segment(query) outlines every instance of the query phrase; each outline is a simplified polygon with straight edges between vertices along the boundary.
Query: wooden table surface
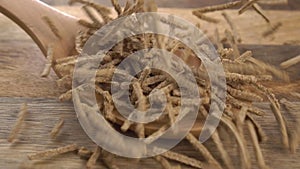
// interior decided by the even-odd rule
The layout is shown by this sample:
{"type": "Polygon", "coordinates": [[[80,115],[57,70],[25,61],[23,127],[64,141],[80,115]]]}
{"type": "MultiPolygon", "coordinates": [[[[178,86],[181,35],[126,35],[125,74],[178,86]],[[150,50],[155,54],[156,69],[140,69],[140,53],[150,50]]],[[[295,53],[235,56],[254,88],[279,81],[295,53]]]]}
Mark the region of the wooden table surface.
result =
{"type": "MultiPolygon", "coordinates": [[[[72,103],[60,103],[57,98],[65,89],[58,87],[54,81],[58,79],[53,72],[48,78],[39,78],[45,63],[44,57],[39,49],[27,35],[16,25],[8,19],[0,14],[0,166],[9,169],[14,169],[26,164],[30,168],[61,168],[65,169],[74,168],[81,168],[85,165],[86,161],[71,153],[47,160],[30,162],[27,158],[26,155],[39,151],[64,145],[74,143],[92,148],[96,145],[87,137],[77,120],[72,103]],[[16,119],[19,107],[24,102],[28,103],[30,112],[16,143],[12,144],[8,143],[6,139],[16,119]],[[60,117],[64,117],[66,122],[60,134],[56,140],[51,140],[49,134],[55,123],[60,117]],[[29,165],[35,163],[34,167],[29,165]]],[[[242,36],[243,40],[243,45],[239,45],[242,51],[253,49],[255,57],[276,65],[287,59],[300,54],[300,36],[298,33],[300,29],[300,12],[296,11],[291,12],[287,11],[267,11],[272,20],[281,21],[284,26],[271,38],[262,38],[260,35],[267,26],[258,16],[250,11],[238,17],[235,10],[227,11],[238,25],[238,29],[242,36]]],[[[267,104],[259,104],[268,114],[263,118],[258,118],[269,139],[261,145],[268,165],[275,169],[292,168],[300,168],[300,153],[291,154],[283,149],[279,137],[279,130],[275,119],[269,109],[267,104]]],[[[147,168],[159,168],[162,167],[152,159],[144,159],[137,163],[136,161],[119,158],[117,164],[122,168],[130,169],[147,168]]],[[[186,9],[161,9],[162,12],[172,13],[195,23],[200,21],[190,14],[190,10],[186,9]]],[[[288,70],[294,81],[289,86],[293,86],[293,90],[300,92],[300,74],[299,70],[300,66],[299,64],[288,70]]],[[[190,147],[186,142],[182,142],[175,150],[199,159],[202,157],[190,147]]],[[[226,148],[238,164],[238,158],[237,147],[224,140],[226,144],[226,148]]],[[[78,7],[58,7],[62,10],[77,16],[83,16],[78,7]]],[[[201,28],[208,31],[209,36],[214,30],[214,25],[206,23],[201,21],[201,28]]],[[[300,112],[291,114],[284,112],[288,122],[293,122],[300,114],[300,112]]],[[[218,158],[215,148],[210,141],[206,143],[218,158]]],[[[228,27],[224,21],[218,25],[221,31],[228,27]]],[[[255,164],[253,149],[250,144],[248,150],[252,153],[252,160],[255,164]]],[[[217,12],[209,15],[219,18],[222,16],[217,12]]],[[[278,83],[275,87],[282,88],[283,84],[278,83]]],[[[98,168],[105,168],[100,163],[98,168]]],[[[257,168],[256,164],[252,168],[257,168]]],[[[190,168],[185,165],[184,168],[190,168]]]]}

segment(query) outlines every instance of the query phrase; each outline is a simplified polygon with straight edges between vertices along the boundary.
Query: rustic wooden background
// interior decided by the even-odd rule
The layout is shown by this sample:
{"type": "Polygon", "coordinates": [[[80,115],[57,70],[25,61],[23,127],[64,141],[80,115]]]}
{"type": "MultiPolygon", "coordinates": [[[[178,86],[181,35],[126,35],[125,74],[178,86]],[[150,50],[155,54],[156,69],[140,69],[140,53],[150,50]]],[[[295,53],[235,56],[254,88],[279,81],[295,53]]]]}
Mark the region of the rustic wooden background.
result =
{"type": "MultiPolygon", "coordinates": [[[[68,169],[83,168],[86,161],[78,158],[75,154],[71,153],[47,160],[35,161],[32,162],[27,159],[26,155],[39,151],[57,147],[75,142],[80,145],[85,145],[91,149],[95,146],[82,130],[76,118],[72,103],[61,103],[56,99],[65,89],[58,87],[55,82],[57,78],[53,73],[47,78],[40,78],[40,74],[43,69],[45,62],[44,57],[38,48],[30,38],[16,25],[4,16],[0,15],[0,164],[1,168],[15,169],[25,165],[29,168],[59,168],[68,169]],[[19,107],[24,102],[28,102],[30,112],[22,130],[15,143],[11,144],[6,141],[8,134],[16,119],[19,107]],[[60,117],[64,117],[67,120],[61,132],[56,140],[51,140],[49,134],[51,129],[60,117]]],[[[277,65],[282,61],[292,57],[300,53],[299,43],[300,37],[298,33],[300,29],[300,12],[296,11],[291,12],[283,10],[279,11],[267,11],[272,20],[281,21],[284,25],[272,38],[261,38],[262,31],[267,28],[267,25],[251,11],[248,12],[243,15],[238,17],[235,10],[228,11],[236,22],[239,30],[243,38],[243,45],[240,46],[241,50],[253,49],[255,57],[277,65]],[[248,29],[251,25],[251,31],[248,29]]],[[[268,114],[263,118],[258,118],[269,139],[261,145],[268,165],[273,169],[294,168],[300,168],[300,153],[291,154],[287,151],[283,149],[279,136],[279,131],[275,119],[269,109],[267,104],[259,104],[268,114]]],[[[133,160],[119,158],[117,164],[122,168],[128,169],[149,168],[160,168],[160,165],[156,163],[153,159],[144,159],[139,163],[133,160]]],[[[285,92],[287,87],[292,91],[300,91],[299,79],[300,79],[299,71],[300,65],[299,64],[288,70],[293,78],[292,84],[285,84],[275,83],[278,85],[272,87],[276,90],[285,92]]],[[[182,9],[161,9],[161,11],[175,14],[195,23],[200,21],[191,15],[190,10],[182,9]]],[[[201,159],[201,156],[190,147],[186,142],[182,142],[175,150],[196,158],[201,159]]],[[[235,163],[239,164],[237,149],[236,145],[226,138],[222,137],[228,150],[234,159],[235,163]]],[[[76,16],[82,16],[79,7],[57,7],[60,9],[76,16]]],[[[294,112],[290,114],[286,112],[284,114],[291,125],[300,114],[300,112],[294,112]]],[[[211,34],[214,30],[212,25],[201,21],[201,26],[211,34]]],[[[205,143],[218,158],[218,154],[210,141],[205,143]]],[[[253,150],[250,143],[248,151],[252,152],[252,161],[255,162],[253,150]]],[[[216,12],[209,15],[219,18],[221,18],[220,12],[216,12]]],[[[222,22],[218,27],[222,30],[227,27],[226,23],[222,22]]],[[[105,168],[99,162],[98,168],[105,168]]],[[[252,168],[257,168],[256,164],[252,168]]],[[[184,168],[190,168],[185,165],[184,168]]]]}

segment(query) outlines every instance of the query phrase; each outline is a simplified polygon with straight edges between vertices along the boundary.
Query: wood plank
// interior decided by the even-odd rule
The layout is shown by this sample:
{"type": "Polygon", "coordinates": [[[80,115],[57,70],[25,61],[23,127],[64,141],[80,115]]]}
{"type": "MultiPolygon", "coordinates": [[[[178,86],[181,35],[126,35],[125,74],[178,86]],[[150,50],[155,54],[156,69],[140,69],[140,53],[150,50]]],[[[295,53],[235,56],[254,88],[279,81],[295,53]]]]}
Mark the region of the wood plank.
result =
{"type": "MultiPolygon", "coordinates": [[[[74,153],[70,153],[49,159],[45,160],[31,162],[27,159],[27,155],[32,153],[73,143],[93,149],[95,145],[86,135],[79,124],[74,111],[72,103],[61,103],[54,99],[38,98],[14,98],[0,97],[0,117],[1,121],[0,126],[0,162],[1,166],[5,165],[5,168],[16,168],[23,164],[30,164],[35,163],[37,168],[53,167],[62,169],[73,168],[82,168],[86,161],[81,159],[74,153]],[[13,126],[20,106],[24,102],[28,102],[29,112],[24,123],[24,127],[18,136],[18,140],[13,144],[8,143],[6,139],[12,126],[13,126]],[[62,129],[56,140],[50,139],[50,131],[60,117],[65,118],[65,124],[62,129]]],[[[257,118],[268,136],[268,141],[261,145],[267,163],[272,169],[293,168],[299,168],[300,151],[294,154],[288,153],[283,147],[279,138],[279,129],[274,117],[270,111],[268,104],[260,103],[259,106],[268,113],[264,118],[257,118]]],[[[157,168],[161,166],[152,159],[143,159],[139,164],[135,161],[122,158],[118,158],[117,165],[121,168],[131,168],[135,169],[142,168],[148,169],[157,168]]],[[[223,138],[227,135],[222,136],[226,149],[238,166],[239,161],[237,147],[233,141],[227,138],[223,138]]],[[[202,158],[196,151],[195,152],[187,142],[184,141],[174,150],[202,160],[202,158]]],[[[288,123],[292,123],[295,119],[300,117],[300,112],[296,112],[292,114],[285,113],[284,114],[287,118],[288,123]]],[[[209,140],[205,145],[209,148],[218,159],[220,158],[213,143],[209,140]]],[[[253,165],[255,162],[253,149],[249,143],[248,148],[251,154],[253,165]]],[[[100,162],[99,163],[99,168],[104,168],[100,162]]],[[[246,138],[249,137],[247,132],[246,138]]],[[[183,168],[190,168],[186,166],[183,168]]],[[[253,167],[256,168],[255,164],[253,167]]]]}
{"type": "MultiPolygon", "coordinates": [[[[40,51],[30,38],[20,29],[7,18],[0,16],[0,115],[0,165],[5,164],[7,168],[17,168],[22,163],[28,163],[26,156],[29,153],[56,147],[75,142],[80,145],[86,145],[90,148],[94,148],[94,143],[85,135],[78,122],[71,103],[61,103],[56,100],[57,96],[65,89],[57,87],[55,80],[58,78],[52,73],[49,78],[43,79],[39,77],[44,65],[45,60],[40,51]],[[10,145],[6,140],[9,131],[16,119],[17,113],[20,106],[24,101],[29,103],[30,114],[25,123],[25,127],[20,135],[17,143],[10,145]],[[49,134],[55,123],[60,117],[65,117],[67,120],[62,132],[56,141],[51,140],[49,134]],[[23,98],[14,98],[18,96],[23,98]]],[[[250,11],[239,17],[236,16],[236,11],[227,11],[232,15],[234,20],[238,23],[238,28],[244,40],[244,44],[240,46],[242,51],[253,49],[255,57],[277,65],[282,61],[299,54],[300,50],[299,46],[295,45],[281,45],[292,42],[295,44],[299,43],[299,39],[298,31],[300,27],[300,23],[296,21],[300,19],[300,12],[274,11],[267,11],[272,18],[284,23],[284,26],[274,35],[274,39],[264,39],[259,36],[266,27],[265,23],[250,11]],[[248,31],[250,26],[251,32],[248,31]]],[[[283,149],[280,141],[278,127],[273,116],[271,114],[267,105],[261,105],[268,113],[265,117],[259,120],[269,137],[269,141],[261,145],[265,154],[267,163],[273,168],[300,168],[300,153],[290,154],[283,149]]],[[[86,162],[78,158],[75,154],[70,153],[51,160],[35,162],[38,168],[82,168],[86,162]]],[[[160,166],[153,159],[142,160],[139,164],[130,160],[119,158],[118,165],[123,168],[159,168],[160,166]]],[[[190,14],[190,10],[174,9],[161,9],[161,11],[175,14],[195,23],[200,21],[190,14]]],[[[187,143],[183,142],[175,150],[195,157],[201,159],[198,153],[191,149],[187,143]]],[[[61,7],[59,8],[77,16],[83,16],[78,7],[61,7]]],[[[225,145],[238,163],[237,147],[229,143],[225,145]]],[[[202,28],[208,31],[210,36],[214,30],[214,25],[205,22],[201,22],[202,28]]],[[[299,65],[295,65],[290,71],[292,76],[298,79],[299,75],[299,65]]],[[[295,117],[300,115],[300,112],[296,112],[291,115],[285,113],[289,122],[293,121],[295,117]]],[[[224,21],[218,26],[222,32],[227,26],[224,21]]],[[[216,149],[211,142],[206,143],[213,153],[216,149]]],[[[218,18],[221,18],[220,12],[209,14],[218,18]]],[[[299,91],[299,84],[295,83],[295,90],[299,91]]],[[[248,149],[254,154],[251,147],[248,149]]],[[[224,141],[228,139],[223,137],[224,141]]],[[[287,84],[282,84],[282,87],[287,84]]]]}
{"type": "MultiPolygon", "coordinates": [[[[15,24],[7,18],[0,14],[0,70],[1,77],[0,80],[0,96],[38,97],[58,97],[65,89],[58,87],[55,82],[57,79],[56,75],[52,72],[48,78],[41,78],[40,75],[44,67],[45,59],[41,52],[28,35],[15,24]]],[[[279,32],[275,34],[275,40],[262,39],[258,36],[255,36],[261,33],[261,29],[267,25],[260,19],[254,20],[255,14],[252,17],[251,10],[240,17],[235,16],[236,11],[229,10],[229,13],[234,15],[234,20],[239,26],[239,31],[244,30],[244,32],[240,32],[244,40],[242,50],[252,49],[256,56],[264,59],[271,63],[279,64],[279,62],[297,55],[300,53],[298,46],[282,46],[283,43],[293,42],[297,43],[297,40],[300,40],[298,33],[300,27],[300,23],[295,21],[300,19],[300,12],[276,11],[267,11],[271,15],[273,19],[276,18],[284,23],[284,27],[279,32]],[[248,29],[250,23],[253,28],[250,33],[248,29]]],[[[189,20],[194,23],[199,22],[199,19],[191,15],[190,10],[184,9],[161,9],[162,12],[171,13],[189,20]]],[[[83,16],[83,15],[79,7],[57,7],[60,9],[76,16],[83,16]]],[[[210,35],[214,32],[214,25],[209,23],[201,22],[203,24],[201,28],[207,30],[210,35]]],[[[294,76],[294,72],[298,72],[299,68],[299,64],[294,66],[289,70],[294,77],[298,80],[298,75],[294,76]]],[[[218,26],[220,30],[225,29],[222,27],[227,27],[226,22],[222,23],[218,26]]],[[[210,14],[217,17],[221,17],[220,12],[210,14]]]]}

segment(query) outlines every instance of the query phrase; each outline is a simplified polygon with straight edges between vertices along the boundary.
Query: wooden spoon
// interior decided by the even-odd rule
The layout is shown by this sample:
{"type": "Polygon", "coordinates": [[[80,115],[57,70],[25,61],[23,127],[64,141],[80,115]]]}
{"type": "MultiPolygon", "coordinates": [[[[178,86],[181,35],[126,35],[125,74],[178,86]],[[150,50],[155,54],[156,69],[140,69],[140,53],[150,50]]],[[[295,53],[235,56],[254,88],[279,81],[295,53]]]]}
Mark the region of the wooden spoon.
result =
{"type": "MultiPolygon", "coordinates": [[[[49,6],[42,2],[37,0],[22,0],[18,1],[14,0],[0,0],[0,12],[2,13],[12,20],[22,28],[35,42],[39,47],[45,56],[49,45],[53,45],[54,55],[54,59],[66,57],[70,55],[75,52],[75,45],[74,43],[77,32],[85,28],[78,24],[77,22],[79,19],[75,17],[62,12],[54,8],[49,6]],[[57,28],[61,37],[60,39],[54,34],[47,24],[42,18],[46,16],[49,18],[57,28]]],[[[59,72],[55,73],[60,76],[59,72]]]]}
{"type": "MultiPolygon", "coordinates": [[[[78,24],[79,18],[69,15],[58,10],[40,1],[36,0],[21,0],[17,1],[7,0],[0,0],[0,12],[2,13],[11,19],[23,29],[35,42],[39,47],[45,56],[49,45],[53,45],[54,53],[54,59],[63,58],[72,55],[72,53],[75,53],[75,38],[78,31],[87,29],[78,24]],[[42,18],[46,16],[51,20],[58,30],[61,37],[62,38],[58,38],[52,31],[47,23],[42,18]]],[[[194,135],[198,136],[201,132],[202,122],[198,121],[194,126],[191,131],[194,135]]],[[[158,124],[149,124],[145,126],[146,134],[149,134],[159,129],[158,124]]],[[[118,113],[114,112],[117,116],[119,125],[123,123],[125,119],[118,113]]],[[[196,64],[194,63],[200,64],[199,60],[193,61],[193,59],[189,59],[191,63],[196,64]]],[[[59,72],[55,73],[60,76],[59,72]]]]}

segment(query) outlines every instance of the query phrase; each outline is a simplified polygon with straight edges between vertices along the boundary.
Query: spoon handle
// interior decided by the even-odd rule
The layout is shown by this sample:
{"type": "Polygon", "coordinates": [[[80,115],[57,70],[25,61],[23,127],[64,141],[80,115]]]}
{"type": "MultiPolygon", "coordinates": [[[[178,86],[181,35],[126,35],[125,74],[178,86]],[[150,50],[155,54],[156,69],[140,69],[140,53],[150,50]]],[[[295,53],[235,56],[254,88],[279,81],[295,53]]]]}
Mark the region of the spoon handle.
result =
{"type": "Polygon", "coordinates": [[[23,30],[27,32],[39,47],[45,56],[46,55],[48,47],[51,43],[56,53],[55,58],[65,57],[72,53],[72,51],[74,48],[74,42],[76,34],[80,27],[77,23],[78,19],[72,16],[66,14],[57,10],[38,0],[0,0],[0,12],[2,13],[19,25],[23,30]],[[47,18],[56,26],[58,36],[54,33],[45,20],[47,18]]]}

